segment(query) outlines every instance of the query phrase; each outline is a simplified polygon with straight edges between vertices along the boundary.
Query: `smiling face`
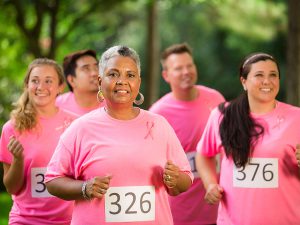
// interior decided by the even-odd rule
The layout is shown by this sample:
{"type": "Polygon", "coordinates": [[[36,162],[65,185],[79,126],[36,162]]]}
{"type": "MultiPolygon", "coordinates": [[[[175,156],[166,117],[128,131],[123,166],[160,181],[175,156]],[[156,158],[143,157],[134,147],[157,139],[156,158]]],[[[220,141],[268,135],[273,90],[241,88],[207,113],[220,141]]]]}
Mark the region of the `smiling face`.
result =
{"type": "Polygon", "coordinates": [[[115,56],[110,58],[107,63],[104,69],[104,73],[99,79],[100,85],[107,104],[112,106],[119,104],[127,105],[128,107],[132,107],[133,103],[137,96],[140,88],[141,80],[138,68],[136,64],[130,57],[120,56],[115,56]]]}
{"type": "Polygon", "coordinates": [[[247,90],[249,103],[250,105],[267,104],[271,106],[275,105],[275,99],[279,91],[280,82],[279,76],[279,72],[276,63],[271,60],[266,60],[264,61],[259,61],[252,64],[249,72],[246,79],[242,77],[240,78],[243,86],[247,90]]]}
{"type": "Polygon", "coordinates": [[[165,69],[163,71],[163,76],[166,81],[170,84],[171,88],[174,91],[179,90],[185,90],[193,88],[193,87],[197,80],[197,70],[193,60],[192,56],[186,52],[178,54],[172,54],[165,60],[164,65],[165,69]]]}
{"type": "Polygon", "coordinates": [[[63,91],[64,85],[59,83],[59,78],[57,72],[53,66],[49,65],[41,65],[33,68],[30,73],[28,81],[26,87],[28,91],[29,99],[37,109],[46,107],[51,106],[51,107],[55,106],[55,100],[58,94],[63,91]]]}

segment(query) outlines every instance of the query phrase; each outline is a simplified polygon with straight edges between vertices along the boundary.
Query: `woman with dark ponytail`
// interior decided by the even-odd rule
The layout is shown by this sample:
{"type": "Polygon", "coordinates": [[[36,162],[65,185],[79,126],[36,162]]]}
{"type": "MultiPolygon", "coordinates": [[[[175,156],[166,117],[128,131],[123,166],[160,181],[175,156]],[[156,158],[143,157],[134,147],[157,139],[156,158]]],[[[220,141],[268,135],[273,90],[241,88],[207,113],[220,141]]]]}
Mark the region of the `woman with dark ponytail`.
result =
{"type": "Polygon", "coordinates": [[[300,108],[292,106],[276,100],[280,84],[280,73],[278,65],[273,56],[265,53],[253,53],[245,58],[240,67],[239,78],[244,90],[240,96],[228,103],[223,103],[212,112],[197,148],[198,153],[196,157],[197,169],[206,189],[205,200],[212,205],[220,202],[217,225],[284,224],[299,224],[300,218],[300,210],[299,206],[300,198],[299,192],[300,188],[300,175],[295,154],[297,145],[300,141],[300,108]],[[213,155],[222,153],[221,172],[219,182],[216,174],[213,155]]]}

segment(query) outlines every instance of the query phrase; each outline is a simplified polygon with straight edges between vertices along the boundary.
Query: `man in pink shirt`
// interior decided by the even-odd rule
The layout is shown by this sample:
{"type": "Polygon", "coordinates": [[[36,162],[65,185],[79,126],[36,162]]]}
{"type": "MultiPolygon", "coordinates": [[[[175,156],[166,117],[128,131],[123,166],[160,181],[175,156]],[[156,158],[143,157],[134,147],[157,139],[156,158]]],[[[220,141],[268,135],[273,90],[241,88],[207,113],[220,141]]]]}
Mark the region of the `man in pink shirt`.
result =
{"type": "Polygon", "coordinates": [[[195,177],[194,182],[190,189],[186,192],[178,196],[169,198],[175,225],[202,225],[215,224],[217,215],[217,206],[208,205],[204,200],[205,190],[196,170],[194,158],[197,144],[200,139],[202,134],[211,110],[220,103],[224,101],[224,97],[216,90],[200,85],[195,85],[197,81],[197,70],[193,60],[192,53],[189,46],[184,43],[182,44],[176,44],[171,46],[164,51],[162,55],[162,64],[163,68],[162,75],[166,82],[169,83],[172,91],[164,96],[151,106],[150,111],[157,113],[165,117],[175,131],[188,158],[195,177]]]}
{"type": "Polygon", "coordinates": [[[56,105],[63,109],[76,113],[80,116],[84,114],[102,106],[97,100],[98,84],[98,64],[96,55],[95,51],[88,49],[74,52],[64,57],[63,67],[68,87],[69,87],[70,91],[61,95],[57,97],[56,105]]]}

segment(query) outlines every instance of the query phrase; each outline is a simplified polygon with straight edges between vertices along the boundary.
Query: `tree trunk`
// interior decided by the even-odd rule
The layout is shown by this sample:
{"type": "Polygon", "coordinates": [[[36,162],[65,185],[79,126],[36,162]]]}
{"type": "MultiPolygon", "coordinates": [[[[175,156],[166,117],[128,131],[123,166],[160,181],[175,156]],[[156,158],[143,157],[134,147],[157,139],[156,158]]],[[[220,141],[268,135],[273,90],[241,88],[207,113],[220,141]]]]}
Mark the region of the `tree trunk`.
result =
{"type": "Polygon", "coordinates": [[[147,51],[147,57],[146,61],[147,69],[145,81],[143,82],[145,86],[145,101],[142,108],[148,109],[153,102],[157,100],[159,93],[159,86],[160,88],[159,81],[159,41],[157,21],[157,0],[151,0],[148,5],[148,33],[147,48],[146,53],[147,51]]]}
{"type": "Polygon", "coordinates": [[[286,82],[287,98],[287,102],[294,105],[300,106],[300,16],[299,18],[300,0],[288,0],[288,27],[287,59],[286,82]]]}

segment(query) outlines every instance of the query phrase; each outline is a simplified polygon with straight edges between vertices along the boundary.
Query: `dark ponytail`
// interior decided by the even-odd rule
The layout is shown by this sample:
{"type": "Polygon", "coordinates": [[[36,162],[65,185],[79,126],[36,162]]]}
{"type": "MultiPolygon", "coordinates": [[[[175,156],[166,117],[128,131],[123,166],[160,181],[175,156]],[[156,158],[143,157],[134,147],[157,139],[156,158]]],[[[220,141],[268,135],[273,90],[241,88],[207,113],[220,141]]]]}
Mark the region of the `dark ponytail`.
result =
{"type": "Polygon", "coordinates": [[[221,122],[219,131],[223,146],[227,157],[232,157],[234,162],[237,167],[243,167],[248,161],[252,149],[260,135],[262,135],[264,131],[263,127],[255,122],[249,114],[250,112],[247,94],[245,92],[235,99],[227,106],[223,103],[218,107],[224,116],[221,122]]]}
{"type": "MultiPolygon", "coordinates": [[[[224,147],[227,158],[232,157],[234,164],[238,167],[244,167],[248,163],[251,152],[254,148],[260,136],[264,135],[264,130],[263,126],[253,119],[250,114],[250,109],[248,99],[247,90],[239,96],[228,104],[222,103],[219,107],[220,112],[223,114],[223,118],[220,124],[219,131],[223,147],[224,147]]],[[[254,53],[245,58],[240,67],[239,73],[239,77],[246,79],[250,71],[252,64],[260,61],[271,60],[276,63],[277,67],[279,67],[275,60],[272,56],[264,53],[254,53]]]]}

